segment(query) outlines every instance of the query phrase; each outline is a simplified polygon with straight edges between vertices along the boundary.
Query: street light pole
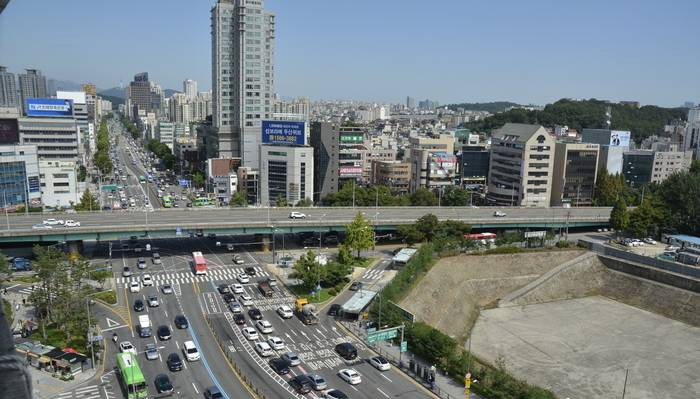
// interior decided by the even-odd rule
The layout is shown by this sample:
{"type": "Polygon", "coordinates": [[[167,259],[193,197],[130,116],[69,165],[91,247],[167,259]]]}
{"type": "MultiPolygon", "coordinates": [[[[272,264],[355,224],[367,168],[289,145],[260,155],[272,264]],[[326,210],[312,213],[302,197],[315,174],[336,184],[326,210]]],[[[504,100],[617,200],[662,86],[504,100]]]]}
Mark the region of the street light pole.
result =
{"type": "Polygon", "coordinates": [[[87,297],[89,298],[86,298],[86,304],[88,320],[88,339],[90,340],[91,352],[92,364],[92,368],[95,369],[94,343],[93,337],[92,334],[90,319],[90,302],[91,298],[87,297]]]}

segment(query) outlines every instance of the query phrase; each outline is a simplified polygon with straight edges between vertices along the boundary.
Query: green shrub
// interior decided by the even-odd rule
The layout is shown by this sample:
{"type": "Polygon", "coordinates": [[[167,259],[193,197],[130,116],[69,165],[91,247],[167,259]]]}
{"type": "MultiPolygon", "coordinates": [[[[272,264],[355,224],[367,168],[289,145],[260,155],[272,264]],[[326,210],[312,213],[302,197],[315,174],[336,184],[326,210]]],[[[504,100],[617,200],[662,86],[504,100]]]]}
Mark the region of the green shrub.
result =
{"type": "Polygon", "coordinates": [[[335,287],[331,288],[330,288],[328,292],[329,292],[329,295],[333,296],[337,295],[338,292],[335,287]]]}
{"type": "Polygon", "coordinates": [[[109,304],[116,304],[117,302],[117,296],[115,291],[114,290],[111,290],[107,291],[103,291],[96,294],[93,297],[109,304]]]}
{"type": "Polygon", "coordinates": [[[562,241],[559,241],[554,245],[558,248],[568,248],[572,246],[570,242],[565,240],[560,240],[562,241]]]}

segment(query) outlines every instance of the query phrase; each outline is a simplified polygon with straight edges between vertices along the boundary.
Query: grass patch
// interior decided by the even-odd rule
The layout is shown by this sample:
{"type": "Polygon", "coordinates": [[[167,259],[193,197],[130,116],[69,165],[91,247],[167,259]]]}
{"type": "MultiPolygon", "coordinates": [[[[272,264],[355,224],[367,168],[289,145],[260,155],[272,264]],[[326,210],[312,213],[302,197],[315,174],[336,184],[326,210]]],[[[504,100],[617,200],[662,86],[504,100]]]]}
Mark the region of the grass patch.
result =
{"type": "Polygon", "coordinates": [[[288,286],[289,290],[298,298],[303,298],[308,299],[310,303],[321,303],[331,299],[337,294],[331,296],[331,290],[335,290],[333,287],[327,288],[321,288],[320,294],[316,294],[312,295],[305,289],[300,285],[296,285],[294,286],[288,286]]]}
{"type": "Polygon", "coordinates": [[[14,317],[11,303],[5,299],[3,299],[3,303],[4,313],[7,319],[9,324],[11,325],[14,319],[14,317]]]}
{"type": "Polygon", "coordinates": [[[371,265],[377,258],[375,257],[363,258],[365,257],[361,257],[359,258],[353,258],[353,262],[352,266],[355,267],[365,268],[371,265]]]}
{"type": "Polygon", "coordinates": [[[97,299],[112,305],[117,303],[117,295],[115,291],[114,290],[110,290],[108,291],[104,291],[97,293],[93,295],[93,298],[97,299]]]}
{"type": "Polygon", "coordinates": [[[31,275],[27,276],[12,276],[11,282],[23,283],[27,284],[28,283],[36,283],[40,281],[40,279],[35,275],[31,275]]]}
{"type": "Polygon", "coordinates": [[[47,339],[43,338],[42,328],[41,327],[31,333],[29,339],[40,341],[43,344],[53,346],[60,349],[67,347],[73,348],[80,353],[89,354],[89,349],[87,345],[87,336],[72,336],[71,338],[67,338],[66,332],[59,329],[54,323],[45,327],[47,339]]]}

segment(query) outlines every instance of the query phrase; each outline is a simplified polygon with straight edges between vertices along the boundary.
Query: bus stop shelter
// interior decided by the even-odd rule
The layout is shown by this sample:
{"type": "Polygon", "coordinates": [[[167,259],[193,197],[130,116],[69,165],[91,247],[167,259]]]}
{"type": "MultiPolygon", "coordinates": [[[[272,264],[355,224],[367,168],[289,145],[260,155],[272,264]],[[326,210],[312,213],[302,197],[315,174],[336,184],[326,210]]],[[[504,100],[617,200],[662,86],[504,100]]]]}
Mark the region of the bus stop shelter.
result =
{"type": "Polygon", "coordinates": [[[349,300],[342,305],[341,309],[344,317],[348,319],[354,320],[358,320],[360,318],[360,314],[364,311],[372,300],[378,294],[374,291],[362,289],[359,289],[349,300]]]}

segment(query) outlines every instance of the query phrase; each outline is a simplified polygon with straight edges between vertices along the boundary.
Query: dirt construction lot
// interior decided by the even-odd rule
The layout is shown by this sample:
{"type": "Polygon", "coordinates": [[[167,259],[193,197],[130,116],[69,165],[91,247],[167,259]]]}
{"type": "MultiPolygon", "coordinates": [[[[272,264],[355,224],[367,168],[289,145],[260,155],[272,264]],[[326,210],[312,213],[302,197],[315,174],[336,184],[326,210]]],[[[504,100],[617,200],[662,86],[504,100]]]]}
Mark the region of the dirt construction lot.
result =
{"type": "Polygon", "coordinates": [[[493,363],[499,358],[505,358],[506,370],[530,382],[550,389],[561,398],[582,399],[587,398],[621,398],[625,376],[625,368],[629,369],[626,398],[641,399],[679,399],[700,398],[700,328],[679,322],[599,296],[530,305],[484,310],[473,330],[472,351],[493,363]]]}

